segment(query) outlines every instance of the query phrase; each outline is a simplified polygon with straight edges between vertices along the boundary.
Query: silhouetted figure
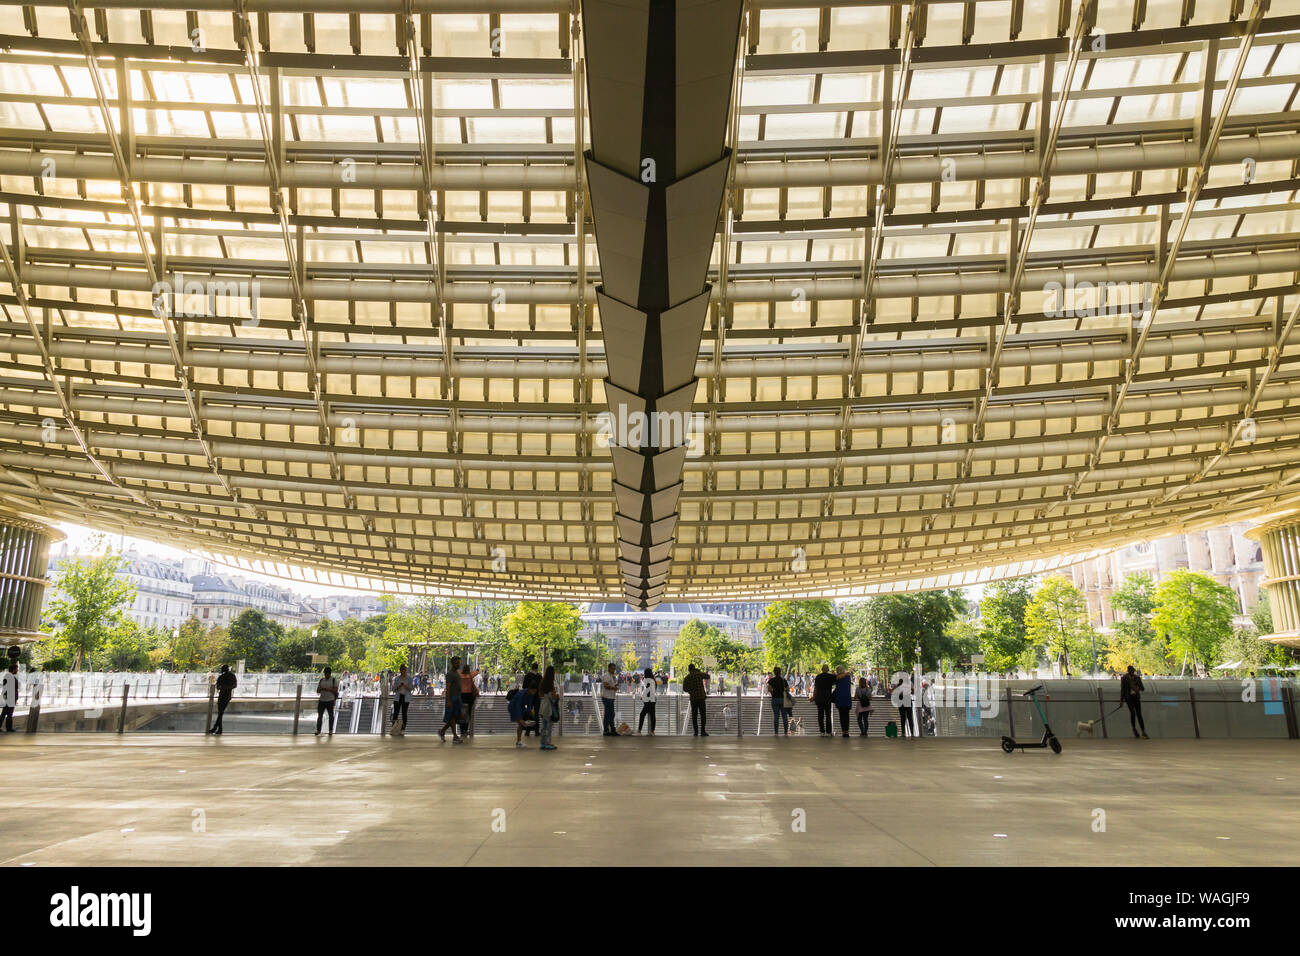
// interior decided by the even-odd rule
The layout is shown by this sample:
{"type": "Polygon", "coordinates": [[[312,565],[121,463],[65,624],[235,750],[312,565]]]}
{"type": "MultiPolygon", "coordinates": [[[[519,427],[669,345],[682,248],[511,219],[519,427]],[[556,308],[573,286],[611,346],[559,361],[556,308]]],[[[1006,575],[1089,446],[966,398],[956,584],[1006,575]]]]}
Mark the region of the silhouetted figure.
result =
{"type": "Polygon", "coordinates": [[[1148,739],[1142,714],[1140,697],[1145,688],[1140,676],[1131,664],[1121,679],[1121,703],[1126,704],[1129,710],[1132,730],[1135,738],[1148,739]]]}
{"type": "Polygon", "coordinates": [[[835,676],[830,673],[828,664],[823,664],[821,671],[813,680],[813,701],[816,707],[819,732],[820,737],[829,737],[833,735],[833,726],[831,708],[835,682],[835,676]]]}
{"type": "Polygon", "coordinates": [[[237,685],[237,677],[230,670],[228,665],[222,665],[215,683],[218,692],[216,721],[208,733],[220,736],[223,732],[223,716],[232,699],[233,691],[237,685]]]}
{"type": "Polygon", "coordinates": [[[318,683],[317,691],[318,695],[318,709],[315,735],[320,735],[323,716],[328,715],[328,735],[333,737],[335,722],[335,704],[339,695],[339,683],[337,678],[332,677],[331,668],[325,666],[322,679],[318,683]]]}
{"type": "Polygon", "coordinates": [[[789,712],[786,706],[786,699],[789,695],[790,687],[788,681],[782,676],[781,667],[773,667],[773,675],[767,683],[771,698],[774,726],[774,734],[789,735],[789,712]],[[782,731],[782,721],[784,721],[784,731],[782,731]]]}
{"type": "Polygon", "coordinates": [[[845,667],[841,665],[836,668],[836,674],[833,695],[833,701],[838,713],[840,727],[842,737],[849,737],[850,710],[853,702],[853,680],[851,674],[847,673],[845,667]]]}
{"type": "Polygon", "coordinates": [[[695,664],[691,662],[688,666],[688,674],[682,683],[682,690],[690,697],[690,715],[693,735],[700,736],[709,736],[706,729],[707,712],[706,707],[707,690],[706,685],[708,675],[698,669],[695,664]]]}

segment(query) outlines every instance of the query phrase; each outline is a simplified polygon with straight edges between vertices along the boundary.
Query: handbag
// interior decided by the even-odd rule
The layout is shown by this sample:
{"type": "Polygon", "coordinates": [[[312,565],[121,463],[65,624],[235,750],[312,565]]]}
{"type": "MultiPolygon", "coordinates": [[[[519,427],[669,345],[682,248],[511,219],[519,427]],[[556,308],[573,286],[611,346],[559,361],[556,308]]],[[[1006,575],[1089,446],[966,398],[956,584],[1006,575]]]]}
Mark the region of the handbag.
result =
{"type": "Polygon", "coordinates": [[[794,704],[794,700],[788,690],[784,693],[783,704],[784,709],[793,710],[794,704]]]}

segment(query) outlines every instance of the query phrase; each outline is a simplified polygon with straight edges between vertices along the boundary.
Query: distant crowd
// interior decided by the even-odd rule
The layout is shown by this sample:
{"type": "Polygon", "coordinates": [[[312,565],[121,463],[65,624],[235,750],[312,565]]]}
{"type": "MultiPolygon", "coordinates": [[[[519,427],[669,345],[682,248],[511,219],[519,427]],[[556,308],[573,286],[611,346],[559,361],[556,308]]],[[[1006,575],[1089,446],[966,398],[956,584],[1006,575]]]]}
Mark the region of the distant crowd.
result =
{"type": "MultiPolygon", "coordinates": [[[[850,738],[851,720],[856,720],[858,736],[867,737],[871,713],[887,693],[898,712],[897,734],[904,737],[933,731],[933,686],[922,680],[919,700],[914,701],[911,674],[896,674],[896,683],[886,689],[874,673],[855,676],[848,668],[823,665],[819,673],[786,676],[778,666],[760,678],[757,685],[769,700],[775,735],[789,736],[796,699],[806,695],[816,707],[819,737],[831,737],[837,735],[850,738]],[[912,714],[917,703],[922,714],[919,732],[912,714]]],[[[444,673],[411,675],[403,665],[396,674],[375,675],[376,682],[386,677],[392,708],[389,718],[394,736],[405,734],[411,699],[418,695],[441,696],[444,702],[439,738],[445,742],[449,731],[454,745],[469,736],[476,699],[484,692],[498,692],[504,681],[500,675],[485,675],[453,656],[444,673]]],[[[620,672],[612,662],[598,677],[585,673],[569,682],[580,685],[583,696],[596,695],[602,707],[602,735],[612,737],[639,734],[656,735],[658,699],[669,685],[670,675],[648,668],[638,673],[620,672]],[[626,724],[616,725],[615,702],[619,695],[631,693],[641,704],[635,732],[626,724]]],[[[542,673],[532,664],[509,687],[505,694],[509,718],[516,728],[516,747],[523,748],[525,737],[536,732],[542,750],[554,750],[553,729],[562,716],[563,682],[550,665],[542,673]]],[[[693,736],[708,736],[708,699],[715,680],[692,662],[681,680],[681,691],[688,699],[693,736]]],[[[335,703],[350,681],[365,680],[354,675],[334,676],[328,667],[318,685],[317,733],[334,733],[335,703]]],[[[748,687],[749,675],[737,677],[742,692],[748,687]]],[[[724,693],[725,679],[719,676],[716,693],[724,693]]]]}

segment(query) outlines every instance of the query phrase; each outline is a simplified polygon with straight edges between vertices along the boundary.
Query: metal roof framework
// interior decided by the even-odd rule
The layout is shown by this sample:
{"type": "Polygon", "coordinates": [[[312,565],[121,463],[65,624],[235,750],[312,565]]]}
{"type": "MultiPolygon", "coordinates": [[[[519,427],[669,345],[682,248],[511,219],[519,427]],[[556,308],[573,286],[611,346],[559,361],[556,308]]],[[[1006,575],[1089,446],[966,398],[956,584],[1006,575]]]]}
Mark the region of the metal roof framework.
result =
{"type": "MultiPolygon", "coordinates": [[[[593,600],[622,594],[613,472],[602,429],[607,374],[596,287],[602,278],[580,157],[589,138],[579,10],[553,0],[187,0],[5,4],[0,49],[0,199],[5,267],[0,281],[0,504],[191,547],[258,571],[300,567],[368,587],[593,600]]],[[[696,434],[685,461],[665,601],[859,593],[1049,567],[1132,539],[1263,512],[1300,496],[1300,223],[1300,4],[1294,0],[943,0],[833,4],[749,0],[727,140],[736,149],[708,277],[712,290],[696,367],[696,434]]]]}

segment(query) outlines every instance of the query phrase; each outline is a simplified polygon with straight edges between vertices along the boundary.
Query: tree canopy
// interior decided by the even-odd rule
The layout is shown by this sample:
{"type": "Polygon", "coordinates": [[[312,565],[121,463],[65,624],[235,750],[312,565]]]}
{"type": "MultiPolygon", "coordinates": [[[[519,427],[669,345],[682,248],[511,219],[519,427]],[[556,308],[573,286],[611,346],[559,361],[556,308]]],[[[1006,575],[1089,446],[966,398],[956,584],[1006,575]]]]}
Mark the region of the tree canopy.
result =
{"type": "Polygon", "coordinates": [[[1083,595],[1070,580],[1060,575],[1052,575],[1043,580],[1026,609],[1025,618],[1027,637],[1032,644],[1044,651],[1049,658],[1059,661],[1065,676],[1071,676],[1071,663],[1082,655],[1087,656],[1095,636],[1083,595]]]}
{"type": "Polygon", "coordinates": [[[959,656],[963,652],[951,625],[967,608],[964,596],[954,589],[923,592],[879,595],[853,607],[847,614],[854,649],[875,665],[897,670],[909,669],[916,660],[916,647],[920,647],[920,659],[923,670],[937,670],[941,661],[959,656]]]}
{"type": "Polygon", "coordinates": [[[996,582],[986,587],[980,602],[980,626],[978,637],[980,651],[985,657],[984,667],[991,671],[1004,672],[1032,664],[1033,648],[1028,636],[1025,616],[1033,596],[1034,584],[1033,578],[1021,577],[996,582]]]}
{"type": "Polygon", "coordinates": [[[825,661],[835,665],[847,662],[848,641],[844,622],[836,612],[831,601],[823,599],[808,600],[780,600],[770,604],[757,626],[763,637],[766,668],[780,666],[787,669],[806,669],[825,661]]]}
{"type": "Polygon", "coordinates": [[[69,667],[77,671],[91,661],[92,656],[126,620],[122,611],[134,599],[136,591],[133,585],[118,576],[126,562],[118,555],[106,553],[95,556],[70,558],[62,562],[54,586],[56,595],[49,603],[45,612],[45,621],[54,628],[56,649],[52,649],[54,654],[66,653],[69,667]]]}
{"type": "Polygon", "coordinates": [[[557,602],[521,601],[504,620],[503,624],[506,640],[502,652],[501,664],[509,671],[520,671],[533,662],[543,669],[549,661],[575,657],[579,644],[577,635],[581,627],[580,609],[573,604],[557,602]]]}
{"type": "Polygon", "coordinates": [[[1237,607],[1236,593],[1206,574],[1179,569],[1169,574],[1157,587],[1155,593],[1156,607],[1150,622],[1168,647],[1168,655],[1173,661],[1185,660],[1191,663],[1194,669],[1202,669],[1210,664],[1216,656],[1218,646],[1231,635],[1237,607]]]}

